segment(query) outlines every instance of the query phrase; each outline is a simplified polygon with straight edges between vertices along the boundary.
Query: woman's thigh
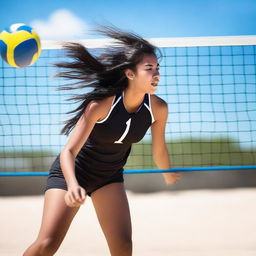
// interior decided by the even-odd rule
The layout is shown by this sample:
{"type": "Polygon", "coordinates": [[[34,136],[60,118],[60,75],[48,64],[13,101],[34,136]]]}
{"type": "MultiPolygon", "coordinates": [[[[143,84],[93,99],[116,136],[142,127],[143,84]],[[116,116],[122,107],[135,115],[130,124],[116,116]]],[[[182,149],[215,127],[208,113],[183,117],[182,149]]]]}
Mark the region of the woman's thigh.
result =
{"type": "Polygon", "coordinates": [[[71,223],[79,208],[71,208],[66,205],[64,198],[66,191],[61,189],[50,189],[46,191],[45,196],[43,214],[42,221],[40,229],[39,234],[35,242],[25,251],[24,255],[53,255],[59,247],[64,238],[69,227],[71,223]]]}
{"type": "Polygon", "coordinates": [[[66,233],[71,223],[79,208],[78,207],[72,208],[67,206],[64,200],[64,198],[66,191],[61,189],[50,189],[46,191],[45,196],[43,215],[42,222],[39,234],[39,237],[52,236],[56,237],[57,236],[63,237],[66,233]]]}
{"type": "Polygon", "coordinates": [[[110,250],[112,255],[118,255],[118,250],[122,251],[122,255],[131,255],[131,241],[132,231],[130,213],[128,201],[124,187],[123,182],[119,183],[112,183],[105,186],[99,189],[92,193],[91,197],[97,214],[98,219],[108,243],[110,250]],[[127,250],[126,254],[124,250],[127,250]]]}

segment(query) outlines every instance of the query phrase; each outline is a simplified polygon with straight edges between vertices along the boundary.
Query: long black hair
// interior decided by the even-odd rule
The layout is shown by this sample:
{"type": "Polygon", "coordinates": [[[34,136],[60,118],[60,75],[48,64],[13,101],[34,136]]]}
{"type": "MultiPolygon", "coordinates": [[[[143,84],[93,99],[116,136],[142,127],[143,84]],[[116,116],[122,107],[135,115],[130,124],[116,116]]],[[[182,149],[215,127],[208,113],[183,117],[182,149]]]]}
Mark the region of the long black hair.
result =
{"type": "Polygon", "coordinates": [[[146,54],[152,54],[157,55],[158,49],[147,41],[136,34],[123,31],[113,26],[98,26],[96,32],[114,39],[114,43],[112,47],[105,48],[99,56],[94,56],[82,45],[78,43],[64,43],[63,46],[67,56],[72,59],[72,61],[57,63],[56,66],[64,70],[59,72],[56,76],[69,79],[76,80],[71,86],[64,86],[60,87],[60,90],[71,90],[91,87],[94,89],[87,93],[81,94],[77,94],[68,100],[79,101],[80,103],[77,108],[67,113],[68,114],[75,114],[72,118],[64,122],[66,124],[61,131],[61,134],[68,135],[81,117],[90,101],[102,99],[114,95],[123,91],[128,85],[128,80],[124,72],[126,69],[130,69],[136,72],[136,66],[146,54]]]}

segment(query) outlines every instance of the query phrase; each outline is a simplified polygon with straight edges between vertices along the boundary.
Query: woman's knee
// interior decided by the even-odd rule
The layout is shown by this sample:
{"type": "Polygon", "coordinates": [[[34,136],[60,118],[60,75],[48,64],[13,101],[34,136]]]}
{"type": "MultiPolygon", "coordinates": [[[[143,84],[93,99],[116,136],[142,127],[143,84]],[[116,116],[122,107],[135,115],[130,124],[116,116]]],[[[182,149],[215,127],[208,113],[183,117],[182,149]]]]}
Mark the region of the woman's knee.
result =
{"type": "Polygon", "coordinates": [[[123,242],[121,246],[122,246],[122,251],[125,252],[127,253],[123,255],[131,255],[132,249],[132,241],[130,238],[128,241],[128,239],[124,241],[123,242]]]}
{"type": "Polygon", "coordinates": [[[132,254],[132,240],[129,238],[125,238],[127,239],[119,239],[113,244],[112,245],[111,255],[114,256],[131,256],[132,254]]]}
{"type": "Polygon", "coordinates": [[[38,253],[38,255],[47,256],[52,256],[56,252],[59,247],[60,243],[59,243],[58,239],[50,238],[43,238],[45,239],[40,239],[35,242],[35,245],[37,249],[38,253]]]}

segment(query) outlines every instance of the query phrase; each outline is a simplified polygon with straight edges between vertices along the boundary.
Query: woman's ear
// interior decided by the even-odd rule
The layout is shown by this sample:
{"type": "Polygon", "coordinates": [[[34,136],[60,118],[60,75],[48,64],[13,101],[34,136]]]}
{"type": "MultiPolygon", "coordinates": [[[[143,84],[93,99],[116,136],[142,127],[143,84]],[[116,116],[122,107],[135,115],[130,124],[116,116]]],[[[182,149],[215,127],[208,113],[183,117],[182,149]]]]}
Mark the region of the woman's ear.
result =
{"type": "Polygon", "coordinates": [[[125,72],[126,77],[130,80],[133,80],[135,75],[133,71],[130,69],[126,69],[125,72]]]}

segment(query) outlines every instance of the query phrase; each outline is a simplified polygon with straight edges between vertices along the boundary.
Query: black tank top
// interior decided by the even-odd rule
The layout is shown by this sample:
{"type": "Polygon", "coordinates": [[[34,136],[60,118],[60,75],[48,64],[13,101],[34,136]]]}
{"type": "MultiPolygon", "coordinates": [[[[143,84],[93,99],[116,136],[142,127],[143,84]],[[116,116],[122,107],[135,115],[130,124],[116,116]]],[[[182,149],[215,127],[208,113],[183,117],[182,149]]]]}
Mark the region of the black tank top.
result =
{"type": "Polygon", "coordinates": [[[145,94],[144,100],[141,105],[135,113],[128,113],[123,102],[123,93],[115,96],[108,114],[103,120],[97,122],[94,127],[86,142],[81,149],[76,158],[76,166],[83,168],[87,168],[99,170],[115,170],[123,168],[129,155],[131,148],[131,144],[140,141],[144,136],[148,129],[154,121],[149,94],[145,94]]]}

